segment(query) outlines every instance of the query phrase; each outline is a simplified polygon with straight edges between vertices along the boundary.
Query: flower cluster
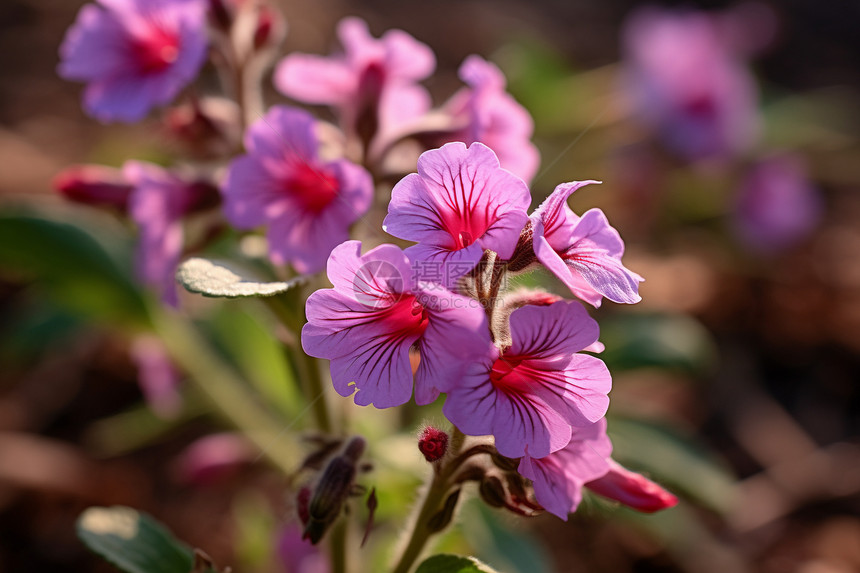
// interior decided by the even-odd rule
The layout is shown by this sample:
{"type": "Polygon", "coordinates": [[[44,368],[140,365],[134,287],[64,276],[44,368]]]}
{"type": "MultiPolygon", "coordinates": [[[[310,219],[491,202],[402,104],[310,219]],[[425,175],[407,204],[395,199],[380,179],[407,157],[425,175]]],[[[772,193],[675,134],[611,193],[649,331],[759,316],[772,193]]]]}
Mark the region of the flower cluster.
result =
{"type": "MultiPolygon", "coordinates": [[[[87,83],[83,108],[102,121],[137,121],[155,107],[170,104],[197,75],[210,51],[236,101],[191,95],[165,115],[167,129],[190,147],[190,164],[167,168],[132,160],[120,171],[90,166],[65,173],[56,184],[69,198],[126,213],[139,227],[138,275],[171,305],[178,305],[173,272],[185,252],[188,217],[205,211],[209,219],[197,235],[202,247],[229,226],[245,231],[265,230],[270,261],[309,276],[325,269],[333,288],[318,290],[308,297],[300,344],[308,355],[328,360],[334,390],[361,405],[387,409],[414,400],[427,405],[445,393],[444,415],[465,435],[493,437],[492,455],[513,462],[514,484],[531,480],[532,493],[501,503],[509,508],[543,508],[563,518],[577,507],[584,487],[642,510],[651,511],[675,504],[672,494],[613,462],[605,421],[612,379],[603,361],[589,353],[601,351],[598,326],[581,303],[539,291],[506,292],[507,277],[540,268],[550,271],[581,301],[598,308],[605,298],[616,303],[638,303],[641,277],[623,265],[624,242],[599,208],[577,215],[566,203],[572,192],[595,181],[562,183],[530,214],[530,184],[539,163],[530,115],[505,91],[505,79],[498,67],[477,56],[467,57],[459,71],[465,86],[436,109],[422,82],[435,71],[433,50],[399,29],[374,39],[363,21],[348,17],[337,28],[343,51],[327,57],[292,53],[275,65],[274,84],[281,93],[301,103],[331,106],[338,125],[320,122],[304,110],[278,103],[264,112],[261,90],[248,79],[259,78],[286,26],[268,2],[181,0],[100,0],[83,8],[61,47],[60,75],[87,83]],[[412,246],[381,244],[362,252],[362,242],[351,239],[350,227],[385,205],[384,183],[400,179],[392,189],[381,229],[412,246]],[[424,152],[405,168],[401,159],[417,144],[424,152]]],[[[365,443],[349,456],[349,477],[333,497],[314,491],[306,534],[316,542],[339,514],[365,443]]],[[[440,468],[448,449],[447,435],[439,433],[422,437],[422,452],[440,468]]],[[[482,493],[498,502],[501,480],[482,474],[482,493]]]]}
{"type": "MultiPolygon", "coordinates": [[[[497,453],[508,458],[520,458],[519,473],[533,481],[538,503],[562,518],[576,508],[584,484],[611,482],[615,474],[626,472],[611,460],[604,416],[609,405],[610,375],[602,360],[581,351],[598,349],[598,326],[580,303],[538,293],[518,293],[507,297],[501,292],[505,275],[542,265],[558,276],[578,298],[598,307],[603,298],[622,303],[637,303],[640,276],[622,266],[623,242],[600,210],[594,209],[579,217],[566,204],[567,197],[589,181],[561,184],[531,216],[525,211],[531,199],[527,183],[501,167],[495,153],[484,144],[455,142],[424,153],[418,161],[418,171],[395,184],[383,228],[396,237],[418,242],[404,250],[392,244],[381,245],[362,255],[359,241],[344,242],[330,254],[327,271],[334,288],[314,292],[307,301],[307,321],[301,339],[307,354],[330,360],[334,388],[343,396],[354,395],[355,404],[385,408],[406,403],[414,393],[416,403],[427,404],[445,392],[444,414],[463,433],[474,436],[492,435],[497,453]],[[452,272],[427,274],[428,263],[456,269],[452,272]],[[413,375],[409,351],[416,348],[421,360],[413,375]]],[[[674,498],[654,485],[647,497],[658,507],[674,505],[674,498]]]]}

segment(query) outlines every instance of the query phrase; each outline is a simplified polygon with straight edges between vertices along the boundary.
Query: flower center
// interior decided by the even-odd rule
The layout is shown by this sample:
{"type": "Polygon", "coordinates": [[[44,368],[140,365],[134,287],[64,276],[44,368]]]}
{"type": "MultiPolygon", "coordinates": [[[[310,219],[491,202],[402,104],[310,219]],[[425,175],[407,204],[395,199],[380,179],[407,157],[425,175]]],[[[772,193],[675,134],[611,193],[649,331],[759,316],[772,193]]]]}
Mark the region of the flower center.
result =
{"type": "Polygon", "coordinates": [[[291,175],[286,181],[284,187],[289,194],[299,201],[306,211],[318,213],[327,207],[335,198],[339,191],[339,181],[330,173],[316,168],[306,163],[302,163],[295,166],[291,175]]]}
{"type": "Polygon", "coordinates": [[[526,368],[519,367],[524,358],[518,357],[510,357],[502,356],[495,361],[490,373],[490,380],[494,387],[506,393],[516,393],[521,391],[533,382],[533,378],[529,375],[526,368]]]}
{"type": "Polygon", "coordinates": [[[142,73],[147,74],[160,72],[175,62],[179,55],[179,38],[174,34],[169,33],[157,27],[151,27],[147,36],[136,39],[132,45],[133,57],[142,73]]]}
{"type": "Polygon", "coordinates": [[[408,294],[404,294],[396,303],[389,308],[382,320],[388,324],[391,328],[390,332],[400,336],[416,335],[420,337],[426,329],[429,323],[429,316],[426,309],[417,299],[414,295],[408,294]]]}

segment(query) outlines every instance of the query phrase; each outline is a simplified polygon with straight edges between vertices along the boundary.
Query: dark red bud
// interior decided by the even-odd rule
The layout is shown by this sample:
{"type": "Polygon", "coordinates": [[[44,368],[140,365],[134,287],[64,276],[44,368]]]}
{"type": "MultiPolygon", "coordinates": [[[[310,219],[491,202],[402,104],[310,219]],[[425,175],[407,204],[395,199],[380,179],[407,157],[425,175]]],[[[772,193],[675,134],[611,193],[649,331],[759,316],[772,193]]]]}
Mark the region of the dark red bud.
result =
{"type": "Polygon", "coordinates": [[[68,168],[57,175],[52,182],[54,188],[61,194],[69,200],[94,206],[116,209],[125,212],[127,209],[129,197],[134,187],[123,179],[121,172],[117,169],[99,165],[77,165],[68,168]]]}
{"type": "Polygon", "coordinates": [[[296,505],[298,516],[302,524],[306,526],[310,518],[309,506],[312,492],[309,486],[305,486],[300,489],[297,495],[296,505]]]}
{"type": "Polygon", "coordinates": [[[443,431],[431,426],[429,426],[424,429],[419,438],[418,447],[428,462],[433,462],[437,461],[443,457],[447,450],[449,438],[448,434],[443,431]]]}

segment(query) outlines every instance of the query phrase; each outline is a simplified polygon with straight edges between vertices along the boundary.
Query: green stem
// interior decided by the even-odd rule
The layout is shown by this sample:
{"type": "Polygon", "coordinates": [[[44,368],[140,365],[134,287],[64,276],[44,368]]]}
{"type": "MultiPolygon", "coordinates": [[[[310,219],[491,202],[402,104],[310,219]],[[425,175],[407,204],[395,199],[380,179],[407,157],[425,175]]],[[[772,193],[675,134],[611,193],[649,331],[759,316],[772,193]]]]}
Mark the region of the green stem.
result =
{"type": "Polygon", "coordinates": [[[190,379],[233,425],[240,429],[261,451],[268,458],[287,475],[293,474],[302,458],[298,444],[290,435],[283,432],[281,426],[264,408],[259,405],[229,365],[225,364],[204,340],[185,320],[160,309],[151,309],[152,324],[177,364],[190,375],[190,379]]]}
{"type": "Polygon", "coordinates": [[[330,534],[330,549],[331,555],[332,573],[347,573],[347,567],[346,551],[348,528],[348,520],[341,518],[334,525],[330,534]]]}
{"type": "Polygon", "coordinates": [[[391,573],[408,573],[424,549],[427,542],[434,532],[429,529],[428,524],[431,518],[441,509],[450,488],[450,479],[462,463],[460,459],[459,452],[464,440],[464,434],[455,428],[452,433],[449,453],[451,462],[438,471],[434,471],[432,479],[426,491],[416,519],[408,543],[391,573]]]}
{"type": "MultiPolygon", "coordinates": [[[[292,357],[300,378],[305,398],[311,403],[317,427],[323,434],[334,434],[334,426],[326,395],[326,387],[323,382],[318,363],[315,359],[306,354],[298,342],[293,349],[292,357]]],[[[290,302],[279,295],[262,299],[280,322],[292,333],[296,340],[300,341],[303,320],[293,312],[290,302]]]]}

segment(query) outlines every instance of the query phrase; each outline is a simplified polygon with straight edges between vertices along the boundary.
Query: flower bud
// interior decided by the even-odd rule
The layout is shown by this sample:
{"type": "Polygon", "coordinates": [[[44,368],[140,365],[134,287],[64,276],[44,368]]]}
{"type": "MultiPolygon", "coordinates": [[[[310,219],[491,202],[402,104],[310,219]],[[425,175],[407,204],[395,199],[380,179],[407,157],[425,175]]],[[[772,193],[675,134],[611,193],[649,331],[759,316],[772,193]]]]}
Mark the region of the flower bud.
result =
{"type": "Polygon", "coordinates": [[[67,168],[56,176],[53,181],[53,187],[67,199],[77,202],[99,207],[112,208],[123,212],[127,211],[128,199],[134,187],[123,178],[120,170],[99,165],[78,165],[67,168]]]}
{"type": "Polygon", "coordinates": [[[460,494],[462,489],[456,488],[446,499],[441,509],[429,518],[426,526],[428,531],[432,533],[438,533],[448,526],[453,520],[460,494]]]}
{"type": "Polygon", "coordinates": [[[625,468],[613,460],[609,460],[610,466],[610,471],[599,479],[584,484],[588,489],[604,497],[618,501],[640,512],[651,513],[675,506],[678,502],[678,498],[650,480],[639,474],[625,468]]]}
{"type": "Polygon", "coordinates": [[[420,435],[418,443],[418,448],[428,462],[436,462],[444,456],[447,450],[449,438],[447,433],[431,426],[427,426],[420,435]]]}
{"type": "MultiPolygon", "coordinates": [[[[327,530],[340,515],[346,500],[353,488],[355,476],[357,472],[357,464],[366,446],[365,440],[360,437],[354,437],[347,443],[343,453],[331,459],[319,480],[308,503],[307,512],[308,519],[305,525],[303,538],[310,540],[312,544],[318,543],[327,530]]],[[[302,506],[300,502],[299,507],[301,517],[302,506]]],[[[300,491],[300,496],[306,495],[300,491]]]]}

